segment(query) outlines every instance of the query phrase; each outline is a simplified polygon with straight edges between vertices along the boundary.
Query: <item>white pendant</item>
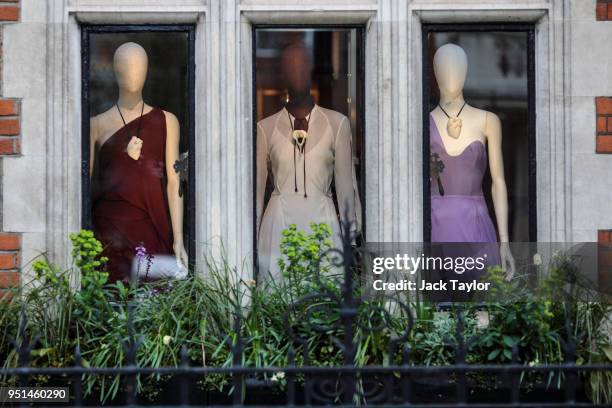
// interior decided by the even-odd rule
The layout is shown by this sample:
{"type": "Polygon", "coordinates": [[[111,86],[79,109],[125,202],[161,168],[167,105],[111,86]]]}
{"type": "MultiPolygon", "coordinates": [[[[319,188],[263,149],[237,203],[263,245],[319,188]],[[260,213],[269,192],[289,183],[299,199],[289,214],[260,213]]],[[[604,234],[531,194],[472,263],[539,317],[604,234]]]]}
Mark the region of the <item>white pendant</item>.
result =
{"type": "Polygon", "coordinates": [[[306,140],[307,136],[307,132],[304,130],[293,130],[292,133],[292,137],[300,150],[301,151],[302,150],[306,140]]]}
{"type": "Polygon", "coordinates": [[[127,146],[126,151],[129,157],[137,161],[140,157],[143,144],[143,140],[139,138],[136,136],[132,136],[127,146]]]}
{"type": "Polygon", "coordinates": [[[447,132],[449,136],[456,139],[460,136],[462,125],[462,120],[457,117],[453,117],[455,118],[450,118],[447,123],[447,132]]]}

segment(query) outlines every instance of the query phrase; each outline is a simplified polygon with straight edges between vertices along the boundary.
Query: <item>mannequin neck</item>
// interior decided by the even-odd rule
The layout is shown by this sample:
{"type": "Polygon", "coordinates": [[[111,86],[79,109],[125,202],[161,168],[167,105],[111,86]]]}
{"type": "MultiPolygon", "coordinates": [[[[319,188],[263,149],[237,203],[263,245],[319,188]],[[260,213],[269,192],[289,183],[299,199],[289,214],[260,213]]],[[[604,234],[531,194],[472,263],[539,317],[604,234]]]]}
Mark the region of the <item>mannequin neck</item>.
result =
{"type": "Polygon", "coordinates": [[[314,106],[314,102],[309,90],[307,92],[299,93],[289,93],[289,101],[286,107],[289,112],[296,118],[305,118],[314,106]]]}
{"type": "Polygon", "coordinates": [[[448,112],[450,111],[453,112],[458,111],[465,103],[464,97],[462,92],[455,94],[446,94],[441,92],[439,104],[448,112]]]}
{"type": "Polygon", "coordinates": [[[119,97],[117,103],[120,107],[128,110],[132,110],[140,106],[143,100],[141,91],[136,92],[132,92],[120,90],[119,97]]]}

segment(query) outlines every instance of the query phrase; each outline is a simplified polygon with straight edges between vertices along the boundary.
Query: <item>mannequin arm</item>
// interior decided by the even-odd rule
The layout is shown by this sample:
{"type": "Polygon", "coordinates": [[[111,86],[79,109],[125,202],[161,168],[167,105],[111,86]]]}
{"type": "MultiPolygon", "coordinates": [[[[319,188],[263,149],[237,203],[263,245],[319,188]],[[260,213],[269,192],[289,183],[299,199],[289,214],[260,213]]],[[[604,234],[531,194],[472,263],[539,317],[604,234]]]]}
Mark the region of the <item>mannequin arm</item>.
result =
{"type": "Polygon", "coordinates": [[[95,116],[90,119],[90,145],[89,168],[89,176],[91,180],[94,166],[95,154],[95,149],[97,141],[98,135],[97,124],[97,120],[95,116]]]}
{"type": "Polygon", "coordinates": [[[188,260],[183,241],[183,197],[179,196],[179,190],[180,180],[179,176],[173,167],[175,162],[179,159],[179,148],[180,128],[176,116],[168,112],[164,112],[166,116],[166,125],[167,129],[166,136],[166,152],[165,159],[166,163],[167,185],[167,192],[173,235],[173,247],[175,254],[180,261],[186,266],[188,265],[188,260]]]}
{"type": "Polygon", "coordinates": [[[489,162],[492,181],[492,195],[499,234],[500,242],[508,242],[509,238],[508,229],[508,212],[507,189],[505,181],[501,142],[502,138],[501,131],[501,124],[497,115],[486,113],[487,117],[486,122],[487,123],[485,131],[487,136],[489,162]]]}
{"type": "Polygon", "coordinates": [[[257,237],[259,234],[259,229],[264,210],[263,206],[264,202],[265,192],[268,173],[268,153],[266,137],[263,129],[258,123],[257,128],[256,153],[256,227],[257,237]]]}
{"type": "Polygon", "coordinates": [[[492,181],[492,185],[491,190],[500,240],[500,255],[502,259],[502,269],[508,272],[509,277],[514,273],[514,260],[509,250],[508,215],[508,205],[507,190],[504,173],[504,169],[502,151],[502,139],[501,124],[497,115],[490,113],[486,113],[486,118],[485,133],[487,137],[488,145],[489,164],[492,181]]]}
{"type": "Polygon", "coordinates": [[[341,223],[349,223],[351,232],[354,233],[361,230],[361,224],[358,209],[360,208],[359,197],[356,184],[356,176],[353,162],[352,135],[348,118],[344,117],[342,120],[335,139],[334,156],[334,169],[335,187],[340,215],[341,223]]]}

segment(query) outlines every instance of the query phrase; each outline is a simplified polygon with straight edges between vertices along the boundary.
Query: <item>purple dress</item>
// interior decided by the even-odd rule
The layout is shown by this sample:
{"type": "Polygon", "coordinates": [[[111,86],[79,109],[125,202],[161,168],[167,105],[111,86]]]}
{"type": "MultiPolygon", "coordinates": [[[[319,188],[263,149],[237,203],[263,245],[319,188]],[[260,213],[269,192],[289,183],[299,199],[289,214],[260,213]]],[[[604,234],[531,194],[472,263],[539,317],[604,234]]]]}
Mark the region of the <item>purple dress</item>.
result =
{"type": "MultiPolygon", "coordinates": [[[[488,265],[499,264],[499,256],[496,232],[488,211],[482,190],[482,182],[487,166],[487,153],[485,145],[478,140],[473,141],[458,155],[448,155],[434,120],[430,114],[430,153],[438,155],[444,166],[439,178],[443,193],[439,189],[437,180],[431,180],[431,241],[439,243],[480,243],[473,246],[473,250],[479,253],[487,252],[488,265]]],[[[471,256],[477,255],[472,252],[471,256]]]]}

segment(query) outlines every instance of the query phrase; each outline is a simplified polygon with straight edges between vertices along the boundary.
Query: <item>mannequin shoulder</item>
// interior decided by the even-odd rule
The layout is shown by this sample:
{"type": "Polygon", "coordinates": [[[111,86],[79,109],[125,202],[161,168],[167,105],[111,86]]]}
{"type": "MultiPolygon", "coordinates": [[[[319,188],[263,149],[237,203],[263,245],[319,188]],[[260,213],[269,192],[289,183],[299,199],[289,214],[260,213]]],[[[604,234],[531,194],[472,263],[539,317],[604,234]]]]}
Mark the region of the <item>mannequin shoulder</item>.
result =
{"type": "Polygon", "coordinates": [[[99,123],[103,123],[108,120],[111,119],[115,118],[115,115],[117,115],[117,111],[115,106],[113,105],[112,107],[90,118],[91,121],[96,121],[99,123]]]}
{"type": "Polygon", "coordinates": [[[172,113],[164,110],[163,111],[167,124],[173,126],[178,126],[179,124],[178,119],[175,114],[172,113]]]}
{"type": "Polygon", "coordinates": [[[167,133],[166,131],[167,136],[170,140],[173,139],[178,139],[180,131],[180,127],[179,122],[177,118],[173,113],[166,111],[162,110],[165,118],[166,127],[167,133]]]}
{"type": "Polygon", "coordinates": [[[497,114],[493,113],[493,112],[482,109],[472,107],[473,114],[478,118],[479,123],[481,123],[482,130],[485,135],[490,135],[493,133],[497,133],[501,127],[501,122],[497,114]]]}
{"type": "Polygon", "coordinates": [[[105,111],[94,116],[90,117],[90,130],[93,136],[103,134],[109,130],[105,128],[110,124],[112,124],[114,119],[117,119],[113,116],[114,114],[114,106],[105,111]]]}
{"type": "Polygon", "coordinates": [[[492,112],[488,111],[482,111],[485,113],[484,124],[484,133],[488,136],[501,136],[501,121],[498,115],[492,112]]]}

